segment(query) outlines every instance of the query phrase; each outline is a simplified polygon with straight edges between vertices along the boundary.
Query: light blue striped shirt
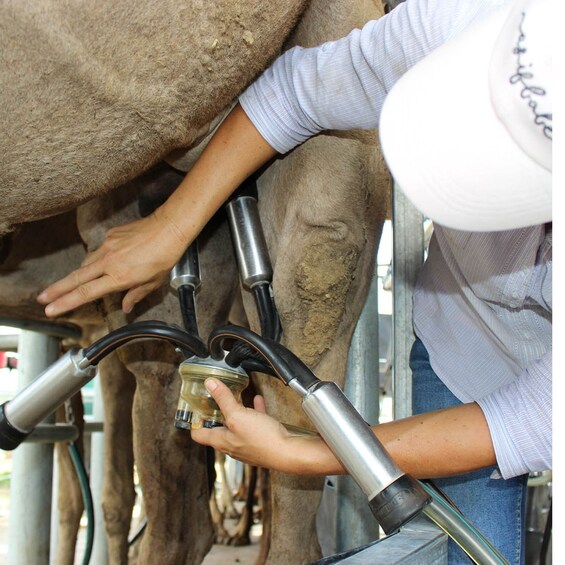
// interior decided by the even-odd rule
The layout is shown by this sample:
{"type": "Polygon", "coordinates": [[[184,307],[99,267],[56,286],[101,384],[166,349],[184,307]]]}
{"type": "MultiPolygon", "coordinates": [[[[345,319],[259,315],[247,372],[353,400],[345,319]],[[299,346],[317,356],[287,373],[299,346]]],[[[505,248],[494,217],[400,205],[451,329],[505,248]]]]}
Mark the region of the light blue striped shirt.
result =
{"type": "MultiPolygon", "coordinates": [[[[436,226],[429,256],[419,278],[414,300],[414,329],[429,351],[432,368],[462,402],[478,401],[487,419],[502,476],[506,478],[551,467],[551,230],[541,226],[506,232],[486,233],[461,232],[436,226]]],[[[240,98],[241,105],[261,134],[278,151],[283,154],[324,129],[376,128],[385,96],[402,74],[431,51],[492,11],[508,4],[508,0],[407,0],[385,17],[369,23],[340,40],[326,43],[317,48],[294,48],[278,59],[240,98]]]]}

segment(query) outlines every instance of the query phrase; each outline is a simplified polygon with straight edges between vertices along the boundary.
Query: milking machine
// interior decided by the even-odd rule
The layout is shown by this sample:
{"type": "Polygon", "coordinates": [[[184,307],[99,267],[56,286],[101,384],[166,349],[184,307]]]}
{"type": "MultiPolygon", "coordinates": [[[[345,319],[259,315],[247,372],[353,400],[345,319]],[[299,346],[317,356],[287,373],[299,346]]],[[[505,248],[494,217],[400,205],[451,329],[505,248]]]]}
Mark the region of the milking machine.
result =
{"type": "Polygon", "coordinates": [[[206,345],[198,335],[195,294],[200,285],[197,243],[188,249],[171,273],[170,284],[177,291],[182,312],[184,329],[159,321],[137,322],[113,331],[86,348],[70,350],[42,373],[26,388],[0,407],[0,449],[13,450],[33,431],[36,426],[95,376],[98,363],[108,354],[126,343],[140,339],[159,339],[168,342],[188,358],[180,364],[181,392],[173,424],[179,429],[222,426],[223,416],[203,384],[211,376],[223,381],[237,397],[249,383],[249,372],[256,371],[276,377],[300,395],[302,407],[324,440],[367,497],[369,506],[385,533],[390,534],[422,511],[457,541],[477,563],[501,564],[505,562],[485,539],[451,509],[426,485],[417,481],[399,469],[364,420],[335,383],[318,379],[300,359],[279,343],[281,329],[271,290],[272,270],[259,217],[253,180],[226,206],[243,287],[254,294],[261,324],[261,336],[243,327],[231,325],[213,330],[206,345]]]}
{"type": "MultiPolygon", "coordinates": [[[[271,290],[273,272],[258,210],[256,181],[251,176],[238,190],[235,197],[229,200],[225,207],[243,288],[253,294],[259,315],[262,335],[276,341],[280,340],[280,323],[271,290]]],[[[204,387],[205,378],[213,376],[225,383],[238,399],[249,382],[248,373],[240,366],[243,361],[248,371],[253,370],[253,359],[246,360],[246,348],[238,348],[232,353],[229,365],[222,359],[192,357],[181,363],[179,369],[182,385],[174,423],[177,428],[211,427],[222,425],[223,417],[217,406],[204,387]]],[[[183,308],[183,301],[193,305],[195,300],[181,299],[182,292],[193,294],[200,284],[200,275],[196,250],[193,244],[171,273],[171,285],[178,290],[186,330],[198,334],[195,307],[183,308]]]]}
{"type": "Polygon", "coordinates": [[[392,533],[422,510],[429,503],[430,498],[418,482],[401,471],[392,460],[370,428],[334,381],[320,381],[300,359],[276,341],[264,338],[247,329],[236,326],[227,326],[213,331],[208,342],[212,358],[222,360],[225,355],[222,345],[226,339],[245,344],[252,352],[256,363],[263,365],[261,371],[276,377],[302,397],[302,407],[324,440],[367,497],[372,511],[385,533],[392,533]]]}

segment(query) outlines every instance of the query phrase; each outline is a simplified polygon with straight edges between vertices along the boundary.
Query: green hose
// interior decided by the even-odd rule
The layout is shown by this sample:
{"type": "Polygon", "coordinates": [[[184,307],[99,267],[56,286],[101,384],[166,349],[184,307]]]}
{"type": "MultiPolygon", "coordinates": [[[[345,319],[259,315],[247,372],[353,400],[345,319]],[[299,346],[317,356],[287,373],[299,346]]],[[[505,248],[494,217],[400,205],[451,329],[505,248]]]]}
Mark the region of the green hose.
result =
{"type": "Polygon", "coordinates": [[[92,552],[94,535],[94,512],[91,489],[90,488],[88,475],[79,451],[75,443],[69,443],[68,448],[70,456],[76,471],[83,499],[84,506],[87,518],[86,545],[82,565],[89,565],[92,552]]]}
{"type": "Polygon", "coordinates": [[[423,509],[423,513],[440,527],[470,558],[473,562],[479,565],[508,565],[508,562],[488,540],[455,508],[450,504],[428,483],[420,480],[421,485],[432,498],[431,503],[423,509]]]}

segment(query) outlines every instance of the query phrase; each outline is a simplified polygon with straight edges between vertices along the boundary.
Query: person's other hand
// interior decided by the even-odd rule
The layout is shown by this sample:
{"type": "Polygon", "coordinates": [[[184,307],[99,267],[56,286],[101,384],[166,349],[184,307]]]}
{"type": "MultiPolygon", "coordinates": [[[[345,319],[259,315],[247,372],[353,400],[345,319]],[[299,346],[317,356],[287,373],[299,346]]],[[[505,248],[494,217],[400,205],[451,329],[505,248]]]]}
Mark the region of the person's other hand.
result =
{"type": "Polygon", "coordinates": [[[40,303],[46,305],[45,314],[49,317],[55,317],[108,294],[120,291],[127,291],[122,301],[123,312],[129,313],[134,305],[162,284],[188,245],[175,225],[162,217],[158,210],[148,217],[109,230],[102,245],[92,253],[88,255],[80,267],[44,290],[37,298],[40,303]]]}
{"type": "Polygon", "coordinates": [[[238,103],[218,129],[195,164],[166,202],[147,218],[109,230],[103,244],[85,259],[81,267],[45,289],[38,297],[38,301],[46,306],[45,312],[48,317],[54,317],[113,292],[126,291],[121,307],[128,314],[135,304],[161,285],[189,245],[224,202],[249,175],[277,154],[262,136],[238,103]]]}
{"type": "Polygon", "coordinates": [[[204,384],[218,405],[225,418],[224,426],[211,429],[195,429],[191,430],[192,439],[198,443],[210,446],[217,450],[245,463],[258,466],[285,471],[292,453],[289,449],[288,441],[296,437],[289,433],[282,424],[266,414],[264,399],[260,396],[254,396],[254,409],[245,407],[236,400],[229,388],[218,380],[210,377],[204,384]]]}

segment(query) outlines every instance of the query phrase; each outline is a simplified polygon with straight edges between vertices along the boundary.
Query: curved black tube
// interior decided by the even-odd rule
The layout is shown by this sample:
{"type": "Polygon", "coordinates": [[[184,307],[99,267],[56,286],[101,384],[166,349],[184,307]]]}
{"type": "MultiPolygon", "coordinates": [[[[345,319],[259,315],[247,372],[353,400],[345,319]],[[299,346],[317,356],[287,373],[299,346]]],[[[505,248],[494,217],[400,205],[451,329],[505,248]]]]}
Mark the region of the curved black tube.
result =
{"type": "Polygon", "coordinates": [[[181,313],[185,330],[190,334],[197,336],[199,335],[196,313],[195,298],[195,288],[191,285],[181,285],[178,289],[178,294],[181,313]]]}
{"type": "MultiPolygon", "coordinates": [[[[261,330],[261,336],[277,342],[280,340],[281,334],[280,320],[278,314],[270,289],[270,283],[261,283],[254,286],[252,290],[254,295],[260,320],[261,330]]],[[[269,374],[275,376],[271,367],[265,363],[262,355],[255,351],[242,341],[238,341],[234,345],[227,357],[226,362],[232,366],[240,366],[249,372],[255,371],[269,374]]]]}
{"type": "Polygon", "coordinates": [[[192,335],[178,328],[166,323],[158,321],[146,321],[133,323],[113,331],[101,338],[84,350],[84,355],[91,365],[96,365],[107,355],[122,345],[134,339],[145,338],[153,338],[162,339],[170,343],[199,357],[208,357],[208,352],[205,343],[197,336],[192,335]]]}
{"type": "Polygon", "coordinates": [[[269,283],[262,283],[256,285],[252,288],[254,295],[260,319],[261,329],[261,335],[275,341],[279,341],[281,332],[280,320],[271,293],[269,283]]]}
{"type": "MultiPolygon", "coordinates": [[[[211,356],[216,359],[224,359],[223,341],[227,339],[235,340],[243,343],[259,354],[262,363],[272,367],[272,372],[268,373],[280,379],[286,384],[296,378],[304,387],[308,388],[320,381],[301,360],[286,348],[273,340],[261,336],[246,328],[233,325],[229,325],[215,329],[210,335],[208,344],[211,356]]],[[[229,356],[225,359],[229,364],[229,356]]]]}
{"type": "Polygon", "coordinates": [[[226,363],[232,367],[236,367],[240,366],[248,372],[260,372],[268,374],[272,376],[276,376],[271,366],[266,361],[263,355],[242,341],[236,341],[227,355],[225,359],[226,363]]]}
{"type": "MultiPolygon", "coordinates": [[[[258,360],[251,358],[247,358],[242,360],[239,364],[247,373],[256,372],[267,374],[274,377],[278,377],[277,376],[273,368],[269,365],[260,360],[258,360]]],[[[250,348],[246,348],[249,353],[255,353],[250,348]]],[[[226,357],[226,362],[230,363],[226,357]]],[[[230,366],[238,366],[233,364],[230,366]]],[[[238,341],[238,346],[240,343],[238,341]]]]}

